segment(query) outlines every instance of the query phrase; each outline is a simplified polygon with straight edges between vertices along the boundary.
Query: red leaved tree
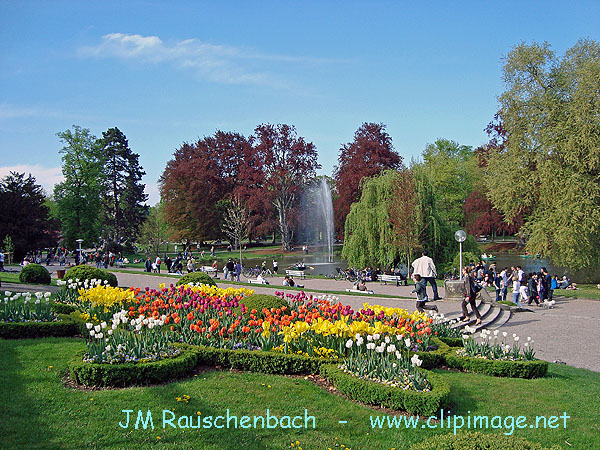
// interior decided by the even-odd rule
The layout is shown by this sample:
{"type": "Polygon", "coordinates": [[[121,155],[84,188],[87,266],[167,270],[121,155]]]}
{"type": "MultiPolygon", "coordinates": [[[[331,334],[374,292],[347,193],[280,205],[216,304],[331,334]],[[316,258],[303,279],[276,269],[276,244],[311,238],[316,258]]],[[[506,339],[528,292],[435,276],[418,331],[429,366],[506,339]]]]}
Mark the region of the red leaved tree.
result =
{"type": "Polygon", "coordinates": [[[402,158],[394,149],[391,138],[385,130],[385,125],[381,123],[363,123],[355,133],[353,141],[341,147],[337,165],[334,170],[334,174],[337,196],[334,202],[334,218],[336,232],[339,237],[343,236],[346,217],[349,213],[351,204],[359,200],[361,192],[360,183],[364,177],[371,177],[380,173],[386,169],[399,169],[403,168],[402,158]]]}
{"type": "Polygon", "coordinates": [[[317,151],[313,143],[307,142],[303,138],[298,136],[294,127],[283,124],[274,125],[270,124],[262,124],[255,128],[253,140],[265,178],[264,182],[276,210],[283,249],[288,250],[292,241],[293,219],[296,215],[294,209],[298,203],[298,194],[309,179],[315,176],[315,172],[320,166],[317,161],[317,151]]]}

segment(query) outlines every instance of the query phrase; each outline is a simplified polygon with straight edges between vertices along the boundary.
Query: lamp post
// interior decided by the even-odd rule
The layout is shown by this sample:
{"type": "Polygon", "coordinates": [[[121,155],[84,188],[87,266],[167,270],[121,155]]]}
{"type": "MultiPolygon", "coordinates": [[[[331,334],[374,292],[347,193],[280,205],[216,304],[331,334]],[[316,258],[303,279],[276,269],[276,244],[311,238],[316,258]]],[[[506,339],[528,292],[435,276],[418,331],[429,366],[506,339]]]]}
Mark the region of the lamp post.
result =
{"type": "Polygon", "coordinates": [[[83,241],[83,239],[77,239],[76,242],[77,242],[79,246],[78,250],[79,254],[79,261],[81,264],[82,257],[82,253],[81,255],[82,250],[81,245],[83,241]]]}
{"type": "Polygon", "coordinates": [[[459,242],[459,249],[460,271],[460,280],[464,279],[463,278],[462,267],[462,243],[466,240],[467,236],[467,234],[462,230],[457,230],[454,236],[457,242],[459,242]]]}

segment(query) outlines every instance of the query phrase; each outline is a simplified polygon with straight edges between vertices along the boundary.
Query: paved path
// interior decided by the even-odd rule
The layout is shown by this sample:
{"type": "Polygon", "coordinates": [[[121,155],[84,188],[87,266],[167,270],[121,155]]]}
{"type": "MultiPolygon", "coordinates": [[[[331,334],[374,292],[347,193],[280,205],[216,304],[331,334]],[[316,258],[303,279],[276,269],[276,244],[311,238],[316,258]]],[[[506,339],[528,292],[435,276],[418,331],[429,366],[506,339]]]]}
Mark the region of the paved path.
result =
{"type": "MultiPolygon", "coordinates": [[[[523,341],[530,335],[535,341],[536,357],[550,361],[560,360],[570,365],[600,372],[600,359],[598,355],[600,348],[600,301],[593,300],[557,298],[555,308],[549,310],[533,307],[533,312],[521,312],[515,314],[501,330],[519,335],[523,341]]],[[[355,309],[361,308],[364,302],[386,306],[402,307],[411,311],[415,308],[415,301],[411,299],[381,298],[376,295],[393,295],[413,298],[411,286],[380,285],[377,281],[369,284],[369,288],[375,291],[374,295],[357,296],[353,295],[336,295],[342,303],[350,305],[355,309]]],[[[176,284],[177,278],[146,275],[140,269],[139,273],[127,273],[115,272],[120,286],[132,286],[157,288],[160,283],[176,284]]],[[[341,291],[351,287],[351,282],[322,279],[296,280],[304,285],[308,293],[311,289],[341,291]]],[[[460,304],[455,301],[437,301],[440,312],[449,315],[457,315],[460,311],[460,304]]],[[[250,287],[259,293],[273,294],[275,289],[255,285],[250,287]]],[[[272,285],[281,285],[283,278],[273,277],[268,278],[272,285]]],[[[3,283],[2,290],[17,290],[20,285],[9,285],[3,283]]],[[[217,280],[220,287],[237,286],[217,280]]],[[[58,267],[50,265],[49,269],[53,272],[58,267]]],[[[440,287],[440,295],[444,296],[444,289],[440,287]]],[[[431,297],[431,289],[428,285],[427,290],[431,297]]],[[[287,291],[295,295],[297,291],[287,291]]],[[[286,291],[282,285],[281,290],[286,291]]]]}

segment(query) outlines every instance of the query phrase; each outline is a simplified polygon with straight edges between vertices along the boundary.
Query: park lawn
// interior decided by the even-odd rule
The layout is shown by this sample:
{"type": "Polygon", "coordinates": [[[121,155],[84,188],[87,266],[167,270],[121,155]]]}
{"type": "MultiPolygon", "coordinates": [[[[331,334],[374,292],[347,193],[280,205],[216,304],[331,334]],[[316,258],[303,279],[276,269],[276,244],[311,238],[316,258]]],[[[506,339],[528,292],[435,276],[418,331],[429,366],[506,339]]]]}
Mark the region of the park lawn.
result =
{"type": "Polygon", "coordinates": [[[578,298],[600,300],[600,291],[596,284],[577,284],[577,290],[561,289],[554,289],[554,296],[557,297],[578,298]]]}
{"type": "MultiPolygon", "coordinates": [[[[10,283],[23,284],[19,279],[19,272],[0,272],[0,281],[10,283]]],[[[55,279],[51,279],[51,285],[55,286],[56,285],[56,281],[55,279]]],[[[43,285],[38,285],[41,286],[45,286],[43,285]]]]}
{"type": "MultiPolygon", "coordinates": [[[[341,443],[352,449],[404,449],[439,431],[424,429],[371,429],[369,416],[381,416],[385,413],[352,402],[341,396],[332,394],[302,377],[287,377],[244,372],[209,370],[188,379],[164,385],[129,389],[84,391],[65,387],[62,380],[68,361],[75,352],[84,348],[83,340],[74,338],[49,338],[47,339],[12,341],[0,340],[0,372],[1,382],[0,434],[3,448],[78,449],[82,448],[131,449],[163,448],[176,449],[258,449],[262,448],[285,449],[298,440],[303,449],[341,448],[341,443]],[[305,409],[316,418],[316,428],[297,430],[267,429],[216,429],[162,430],[162,409],[174,410],[177,415],[217,416],[229,412],[238,415],[266,415],[267,407],[271,415],[303,415],[305,409]],[[123,429],[117,424],[125,419],[124,409],[153,411],[155,429],[123,429]],[[175,400],[185,394],[191,396],[188,404],[175,400]],[[347,420],[348,424],[339,424],[338,420],[347,420]]],[[[570,417],[566,429],[519,429],[514,433],[547,446],[557,443],[568,449],[567,441],[575,448],[600,448],[598,401],[600,397],[600,374],[581,369],[551,364],[547,378],[538,380],[507,379],[438,370],[451,384],[451,410],[455,414],[518,416],[561,415],[565,410],[570,417]]]]}

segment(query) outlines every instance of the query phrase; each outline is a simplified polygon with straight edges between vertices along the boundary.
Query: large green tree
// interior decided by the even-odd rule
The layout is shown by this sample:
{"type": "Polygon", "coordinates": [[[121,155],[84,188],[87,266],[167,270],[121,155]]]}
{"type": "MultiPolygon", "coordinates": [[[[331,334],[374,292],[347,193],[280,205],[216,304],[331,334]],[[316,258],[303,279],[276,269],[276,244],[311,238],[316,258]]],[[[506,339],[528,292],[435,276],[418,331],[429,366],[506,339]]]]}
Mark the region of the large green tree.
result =
{"type": "Polygon", "coordinates": [[[432,144],[427,145],[422,154],[423,160],[422,166],[426,176],[436,193],[437,205],[440,214],[448,221],[460,225],[464,225],[464,214],[462,208],[465,200],[472,192],[476,166],[476,160],[473,156],[472,148],[447,139],[438,139],[432,144]]]}
{"type": "Polygon", "coordinates": [[[56,213],[60,221],[65,245],[71,248],[76,248],[76,240],[80,238],[84,240],[84,246],[95,246],[98,242],[101,226],[101,189],[103,158],[97,138],[91,134],[90,130],[74,125],[72,129],[56,134],[64,145],[60,152],[62,156],[62,172],[65,180],[54,187],[54,199],[56,203],[56,213]]]}
{"type": "Polygon", "coordinates": [[[138,242],[146,247],[146,254],[149,255],[157,256],[161,249],[162,245],[168,243],[169,233],[169,228],[165,217],[164,204],[160,203],[155,206],[150,208],[148,216],[141,226],[138,242]]]}
{"type": "Polygon", "coordinates": [[[500,106],[498,117],[506,133],[505,147],[491,154],[487,168],[486,182],[489,187],[489,197],[495,207],[510,221],[525,211],[528,215],[522,231],[528,251],[550,257],[554,263],[575,269],[595,265],[600,261],[600,44],[591,40],[581,40],[561,57],[557,56],[548,43],[521,44],[513,48],[504,60],[503,72],[506,89],[499,98],[500,106]]]}
{"type": "Polygon", "coordinates": [[[0,243],[11,240],[14,246],[14,260],[19,261],[27,252],[55,245],[58,236],[45,203],[45,195],[42,187],[36,183],[36,179],[30,174],[26,178],[25,173],[10,172],[9,175],[0,180],[0,234],[0,243]]]}
{"type": "Polygon", "coordinates": [[[110,241],[120,244],[126,241],[132,243],[138,235],[139,229],[148,214],[148,207],[144,205],[148,197],[144,192],[145,185],[140,181],[145,173],[139,163],[139,155],[131,150],[125,135],[116,126],[104,132],[100,142],[103,160],[102,187],[102,230],[104,237],[110,241]]]}

